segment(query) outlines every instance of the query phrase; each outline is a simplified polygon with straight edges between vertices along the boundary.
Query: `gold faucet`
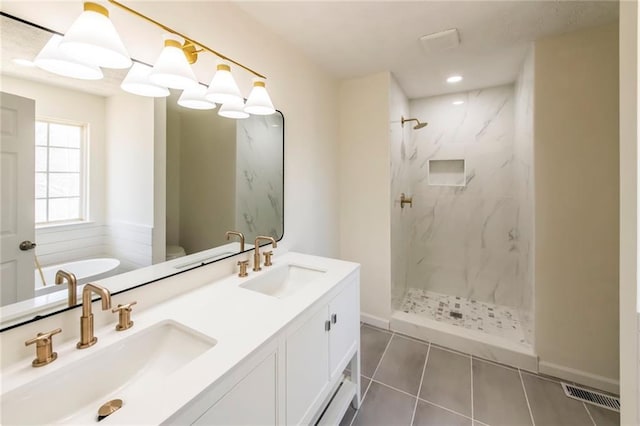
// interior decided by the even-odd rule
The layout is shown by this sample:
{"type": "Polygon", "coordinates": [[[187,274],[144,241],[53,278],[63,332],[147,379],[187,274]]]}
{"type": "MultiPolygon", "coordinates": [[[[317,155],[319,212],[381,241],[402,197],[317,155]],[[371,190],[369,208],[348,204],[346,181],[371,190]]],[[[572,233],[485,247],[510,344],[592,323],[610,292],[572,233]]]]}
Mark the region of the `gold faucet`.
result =
{"type": "Polygon", "coordinates": [[[55,277],[55,285],[61,285],[66,279],[68,286],[68,306],[71,307],[77,305],[77,280],[74,274],[64,270],[57,270],[55,277]]]}
{"type": "Polygon", "coordinates": [[[97,342],[97,337],[94,336],[94,326],[92,310],[92,303],[91,296],[94,291],[97,294],[101,297],[102,305],[102,310],[109,310],[111,307],[111,296],[109,290],[96,284],[89,283],[84,286],[82,294],[82,315],[80,319],[81,327],[81,335],[80,340],[77,344],[77,349],[82,349],[87,348],[93,345],[97,342]]]}
{"type": "Polygon", "coordinates": [[[266,240],[271,242],[273,248],[277,248],[277,243],[273,237],[263,236],[257,236],[254,243],[254,264],[253,271],[261,271],[260,262],[259,241],[262,240],[266,240]]]}
{"type": "Polygon", "coordinates": [[[239,237],[240,241],[240,252],[244,252],[245,248],[245,238],[243,233],[236,231],[227,231],[225,234],[226,240],[229,241],[231,235],[234,235],[239,237]]]}

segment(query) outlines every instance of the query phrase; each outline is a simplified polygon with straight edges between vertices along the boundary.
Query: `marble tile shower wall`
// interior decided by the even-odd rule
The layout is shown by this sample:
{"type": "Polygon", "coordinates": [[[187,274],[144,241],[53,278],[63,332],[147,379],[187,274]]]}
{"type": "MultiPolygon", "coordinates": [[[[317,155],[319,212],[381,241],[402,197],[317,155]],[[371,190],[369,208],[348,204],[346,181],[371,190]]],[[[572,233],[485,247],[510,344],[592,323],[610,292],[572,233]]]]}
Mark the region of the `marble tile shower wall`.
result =
{"type": "Polygon", "coordinates": [[[283,217],[282,204],[283,196],[282,173],[283,167],[282,144],[281,135],[274,129],[278,126],[282,126],[281,116],[277,113],[269,116],[253,116],[251,120],[237,120],[236,193],[236,228],[247,235],[267,235],[275,237],[281,236],[283,232],[283,217]]]}
{"type": "Polygon", "coordinates": [[[519,193],[526,190],[528,182],[520,182],[528,172],[523,169],[526,163],[515,153],[515,93],[514,84],[486,89],[410,101],[411,115],[430,123],[426,128],[412,131],[412,141],[404,155],[409,171],[414,200],[413,209],[409,209],[410,241],[407,276],[408,286],[520,309],[528,309],[531,304],[526,276],[529,270],[529,249],[531,232],[526,221],[530,220],[530,213],[522,213],[528,207],[519,193]],[[464,159],[466,172],[464,186],[430,186],[428,176],[429,160],[464,159]],[[454,100],[465,100],[463,105],[452,105],[454,100]]]}

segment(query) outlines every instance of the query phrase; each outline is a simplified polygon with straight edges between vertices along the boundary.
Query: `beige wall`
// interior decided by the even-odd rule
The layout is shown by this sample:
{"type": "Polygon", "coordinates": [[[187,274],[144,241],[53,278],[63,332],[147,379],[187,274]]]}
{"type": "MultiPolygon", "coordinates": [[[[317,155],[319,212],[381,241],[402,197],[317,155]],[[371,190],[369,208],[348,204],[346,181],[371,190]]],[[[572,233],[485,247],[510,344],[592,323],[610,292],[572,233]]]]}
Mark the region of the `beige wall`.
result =
{"type": "Polygon", "coordinates": [[[389,97],[391,76],[388,71],[360,78],[341,81],[339,93],[339,130],[340,150],[339,154],[340,190],[340,258],[361,263],[361,310],[364,315],[371,315],[386,321],[390,315],[391,281],[390,270],[390,161],[389,134],[389,97]]]}
{"type": "Polygon", "coordinates": [[[179,243],[188,254],[208,249],[214,246],[225,244],[225,231],[235,228],[236,171],[236,122],[216,115],[209,111],[190,110],[181,112],[180,153],[180,210],[179,243]]]}
{"type": "Polygon", "coordinates": [[[637,2],[624,1],[620,5],[620,229],[620,384],[621,406],[621,425],[640,425],[640,388],[639,329],[640,321],[638,297],[638,248],[637,244],[638,214],[638,132],[640,94],[638,90],[638,81],[640,77],[640,69],[638,62],[640,44],[638,42],[640,35],[638,25],[640,10],[637,2]]]}
{"type": "Polygon", "coordinates": [[[535,48],[534,130],[535,195],[535,249],[536,347],[541,363],[540,370],[567,377],[577,373],[588,378],[589,384],[609,387],[614,391],[618,377],[618,201],[619,167],[618,126],[618,25],[609,25],[537,41],[535,48]]]}

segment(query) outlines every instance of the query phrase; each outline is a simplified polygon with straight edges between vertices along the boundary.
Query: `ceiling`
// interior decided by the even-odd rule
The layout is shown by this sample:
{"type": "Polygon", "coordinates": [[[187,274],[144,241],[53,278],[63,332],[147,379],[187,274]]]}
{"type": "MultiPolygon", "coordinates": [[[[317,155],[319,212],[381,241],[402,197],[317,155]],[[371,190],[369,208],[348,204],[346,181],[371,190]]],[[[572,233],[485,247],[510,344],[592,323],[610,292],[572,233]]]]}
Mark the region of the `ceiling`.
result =
{"type": "Polygon", "coordinates": [[[409,98],[417,98],[499,85],[514,82],[531,42],[540,38],[613,22],[618,18],[618,1],[516,1],[503,1],[239,1],[235,4],[263,25],[279,35],[336,78],[352,78],[387,70],[392,72],[409,98]],[[419,41],[420,36],[453,28],[459,29],[461,44],[455,49],[426,53],[419,41]],[[465,80],[455,85],[447,84],[444,79],[451,74],[463,75],[465,80]]]}

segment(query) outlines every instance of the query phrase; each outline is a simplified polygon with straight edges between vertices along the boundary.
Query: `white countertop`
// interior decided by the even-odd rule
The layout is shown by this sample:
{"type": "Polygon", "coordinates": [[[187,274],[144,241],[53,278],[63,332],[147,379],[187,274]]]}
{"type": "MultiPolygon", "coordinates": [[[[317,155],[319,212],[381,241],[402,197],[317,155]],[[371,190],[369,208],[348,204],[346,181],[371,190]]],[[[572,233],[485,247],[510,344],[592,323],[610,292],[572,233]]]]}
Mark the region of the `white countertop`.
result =
{"type": "MultiPolygon", "coordinates": [[[[80,359],[91,355],[112,344],[165,320],[173,320],[218,341],[214,347],[166,377],[163,386],[130,396],[122,409],[103,420],[100,424],[158,424],[163,422],[207,388],[221,378],[273,337],[289,323],[318,300],[359,267],[355,263],[289,252],[275,257],[273,268],[287,263],[327,271],[323,275],[287,298],[280,299],[242,288],[239,285],[269,272],[269,267],[259,272],[250,271],[249,278],[240,278],[235,275],[216,281],[141,312],[133,311],[132,315],[135,325],[129,331],[115,332],[114,323],[94,331],[99,340],[95,346],[82,350],[77,350],[73,341],[54,347],[59,356],[55,362],[42,368],[31,368],[31,359],[25,359],[4,369],[2,373],[2,393],[6,393],[36,379],[55,372],[80,359]]],[[[188,280],[190,274],[184,273],[183,279],[188,280]]],[[[94,315],[101,315],[100,311],[94,310],[94,315]]],[[[88,380],[79,376],[77,380],[88,380]]]]}

